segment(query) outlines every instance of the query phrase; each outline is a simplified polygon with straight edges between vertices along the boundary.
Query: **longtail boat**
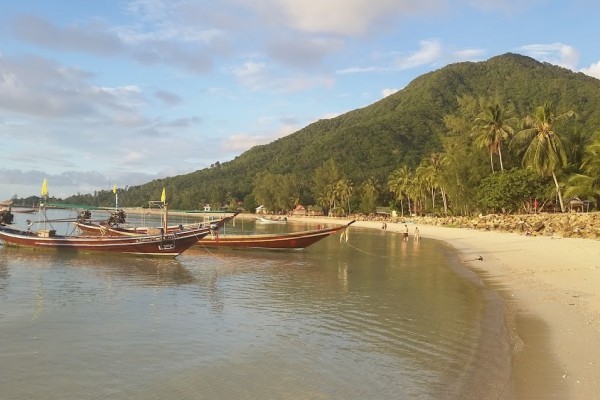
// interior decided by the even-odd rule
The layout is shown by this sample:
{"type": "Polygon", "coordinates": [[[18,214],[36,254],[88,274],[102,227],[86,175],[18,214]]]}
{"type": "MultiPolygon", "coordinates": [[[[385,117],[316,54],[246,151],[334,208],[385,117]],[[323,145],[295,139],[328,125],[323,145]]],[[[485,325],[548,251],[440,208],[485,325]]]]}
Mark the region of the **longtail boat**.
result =
{"type": "MultiPolygon", "coordinates": [[[[4,211],[0,216],[0,238],[7,246],[24,247],[39,249],[61,251],[66,250],[86,253],[91,252],[156,256],[166,256],[175,257],[191,247],[211,231],[211,226],[204,226],[170,232],[163,228],[156,233],[151,234],[126,236],[87,236],[79,235],[69,236],[57,235],[55,229],[44,229],[36,231],[9,228],[8,225],[13,223],[13,217],[10,209],[4,211]]],[[[163,227],[168,226],[168,207],[165,201],[164,188],[161,202],[150,202],[159,204],[163,210],[163,227]]],[[[42,195],[47,197],[46,180],[43,181],[42,195]]],[[[44,214],[45,222],[51,222],[46,217],[45,208],[39,207],[44,214]]],[[[67,220],[55,220],[55,222],[67,222],[67,220]]]]}
{"type": "MultiPolygon", "coordinates": [[[[131,226],[122,224],[96,223],[89,220],[80,219],[74,222],[75,226],[82,232],[89,235],[102,236],[132,236],[152,234],[158,233],[162,228],[158,227],[136,226],[131,226]]],[[[219,228],[237,215],[237,212],[234,215],[214,220],[185,224],[169,225],[166,230],[167,234],[184,230],[203,228],[201,227],[208,227],[214,230],[219,228]]]]}
{"type": "Polygon", "coordinates": [[[223,248],[248,249],[290,250],[288,249],[301,250],[333,234],[343,231],[356,221],[353,220],[345,225],[297,232],[278,234],[237,235],[235,234],[219,234],[218,230],[202,238],[197,244],[198,246],[223,248]]]}
{"type": "Polygon", "coordinates": [[[195,244],[210,233],[211,227],[204,227],[179,231],[178,232],[128,236],[68,236],[56,235],[55,230],[27,231],[9,228],[5,225],[0,225],[0,238],[7,246],[24,247],[48,250],[62,250],[82,252],[97,252],[157,256],[169,256],[174,257],[180,254],[195,244]]]}

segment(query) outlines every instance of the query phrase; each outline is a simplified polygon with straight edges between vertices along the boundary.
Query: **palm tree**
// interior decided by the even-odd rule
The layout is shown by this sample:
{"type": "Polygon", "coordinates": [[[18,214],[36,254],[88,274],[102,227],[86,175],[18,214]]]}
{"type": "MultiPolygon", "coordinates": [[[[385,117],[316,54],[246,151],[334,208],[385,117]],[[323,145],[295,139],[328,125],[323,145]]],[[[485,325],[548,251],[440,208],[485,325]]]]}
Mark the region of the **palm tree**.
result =
{"type": "Polygon", "coordinates": [[[560,115],[556,115],[549,104],[545,104],[537,107],[533,115],[529,115],[524,118],[524,129],[517,133],[517,141],[524,141],[527,147],[523,156],[523,165],[530,168],[541,176],[552,176],[555,184],[557,194],[560,204],[561,212],[565,212],[565,208],[559,183],[556,175],[566,164],[567,157],[559,135],[555,130],[555,124],[562,120],[575,116],[574,111],[569,111],[560,115]]]}
{"type": "Polygon", "coordinates": [[[388,186],[391,192],[392,192],[396,195],[396,199],[400,200],[401,204],[401,215],[404,216],[404,211],[403,202],[405,196],[408,200],[409,215],[410,213],[410,199],[407,195],[407,189],[410,185],[411,177],[412,173],[410,169],[405,165],[400,168],[395,170],[391,175],[388,181],[388,186]]]}
{"type": "Polygon", "coordinates": [[[446,153],[437,153],[438,155],[435,166],[438,170],[437,179],[440,189],[442,197],[444,212],[446,216],[448,213],[448,204],[447,193],[446,189],[448,182],[448,177],[446,173],[447,170],[452,161],[451,160],[446,153]]]}
{"type": "Polygon", "coordinates": [[[379,195],[379,183],[375,178],[371,177],[364,182],[363,181],[362,188],[363,195],[362,199],[363,211],[368,212],[375,211],[376,207],[377,196],[379,195]]]}
{"type": "Polygon", "coordinates": [[[443,202],[444,212],[447,213],[447,205],[446,192],[442,182],[444,177],[443,172],[444,165],[448,166],[448,159],[444,153],[431,153],[428,158],[423,159],[416,171],[417,176],[419,181],[421,181],[425,184],[428,185],[432,201],[432,209],[435,210],[435,202],[437,195],[437,190],[439,189],[443,202]]]}
{"type": "Polygon", "coordinates": [[[600,138],[599,138],[585,148],[584,154],[582,159],[581,174],[574,174],[568,179],[569,186],[565,193],[568,196],[594,197],[596,200],[600,198],[600,138]]]}
{"type": "Polygon", "coordinates": [[[581,166],[587,146],[591,144],[591,139],[583,129],[576,129],[564,135],[564,142],[567,158],[568,168],[571,167],[570,172],[573,172],[581,166]]]}
{"type": "Polygon", "coordinates": [[[497,103],[490,106],[475,119],[475,125],[473,129],[478,133],[475,139],[475,144],[480,148],[487,148],[489,153],[492,172],[494,172],[493,154],[498,154],[501,171],[504,171],[502,155],[502,142],[508,140],[513,134],[515,130],[508,124],[514,119],[513,117],[505,118],[505,113],[500,105],[497,103]]]}
{"type": "Polygon", "coordinates": [[[324,208],[325,215],[328,215],[331,210],[335,208],[336,195],[335,194],[335,188],[333,184],[331,184],[326,186],[321,194],[317,200],[319,204],[324,208]]]}
{"type": "Polygon", "coordinates": [[[427,189],[431,197],[432,205],[432,210],[435,209],[436,186],[435,181],[435,170],[433,166],[429,164],[425,158],[417,168],[415,178],[416,176],[417,181],[422,183],[427,189]]]}
{"type": "Polygon", "coordinates": [[[424,200],[428,195],[432,193],[432,182],[430,170],[421,166],[422,167],[417,168],[414,178],[408,191],[409,195],[414,199],[413,203],[414,209],[414,214],[417,214],[417,206],[421,215],[424,210],[424,200]]]}
{"type": "Polygon", "coordinates": [[[353,185],[351,181],[347,179],[340,179],[336,184],[335,189],[337,197],[339,197],[341,202],[346,202],[348,207],[347,212],[348,216],[351,213],[350,208],[350,199],[354,191],[353,185]]]}

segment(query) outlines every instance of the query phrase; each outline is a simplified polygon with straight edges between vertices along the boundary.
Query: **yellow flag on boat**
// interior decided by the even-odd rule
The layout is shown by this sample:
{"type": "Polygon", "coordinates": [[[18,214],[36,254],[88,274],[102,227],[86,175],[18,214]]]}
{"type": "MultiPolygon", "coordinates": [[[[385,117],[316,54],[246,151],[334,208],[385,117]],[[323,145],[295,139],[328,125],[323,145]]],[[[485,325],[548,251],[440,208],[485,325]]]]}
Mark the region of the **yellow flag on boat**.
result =
{"type": "Polygon", "coordinates": [[[44,178],[41,190],[41,196],[44,197],[48,195],[47,184],[47,180],[44,178]]]}
{"type": "Polygon", "coordinates": [[[116,184],[114,184],[113,189],[113,193],[115,193],[116,195],[117,189],[116,184]]]}
{"type": "Polygon", "coordinates": [[[164,187],[162,193],[161,198],[161,202],[166,203],[166,192],[164,187]]]}

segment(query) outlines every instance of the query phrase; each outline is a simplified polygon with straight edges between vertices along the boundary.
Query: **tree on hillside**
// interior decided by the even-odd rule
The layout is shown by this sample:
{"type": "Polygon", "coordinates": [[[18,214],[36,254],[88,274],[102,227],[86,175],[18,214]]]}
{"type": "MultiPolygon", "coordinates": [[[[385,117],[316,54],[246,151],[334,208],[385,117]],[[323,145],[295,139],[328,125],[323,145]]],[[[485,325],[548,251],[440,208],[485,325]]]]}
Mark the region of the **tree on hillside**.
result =
{"type": "Polygon", "coordinates": [[[442,140],[442,144],[444,149],[442,177],[447,194],[450,199],[454,213],[468,215],[477,207],[473,193],[483,177],[489,174],[489,169],[486,165],[487,160],[485,154],[478,150],[472,139],[473,122],[487,102],[485,99],[466,95],[457,98],[458,107],[456,112],[445,116],[444,123],[447,131],[442,140]]]}
{"type": "Polygon", "coordinates": [[[478,147],[487,149],[489,153],[492,172],[494,172],[494,163],[493,158],[494,154],[498,154],[501,172],[504,168],[502,154],[502,143],[510,139],[514,132],[513,128],[508,124],[515,118],[505,116],[505,111],[497,102],[495,104],[487,107],[475,120],[475,125],[473,129],[475,133],[475,142],[478,147]]]}
{"type": "Polygon", "coordinates": [[[561,212],[565,212],[565,208],[559,183],[556,174],[565,166],[567,158],[561,139],[555,128],[556,124],[565,119],[570,118],[575,116],[574,111],[568,111],[562,114],[557,115],[548,102],[543,105],[537,107],[534,114],[526,116],[523,121],[524,129],[518,132],[516,139],[517,143],[524,143],[526,147],[523,157],[523,165],[531,169],[541,176],[552,176],[555,184],[556,191],[560,204],[561,212]]]}
{"type": "Polygon", "coordinates": [[[268,172],[264,172],[258,174],[255,180],[253,194],[257,202],[265,206],[268,210],[276,212],[288,211],[292,209],[294,205],[294,199],[298,198],[297,191],[298,184],[295,175],[291,174],[282,175],[280,174],[273,174],[268,172]]]}

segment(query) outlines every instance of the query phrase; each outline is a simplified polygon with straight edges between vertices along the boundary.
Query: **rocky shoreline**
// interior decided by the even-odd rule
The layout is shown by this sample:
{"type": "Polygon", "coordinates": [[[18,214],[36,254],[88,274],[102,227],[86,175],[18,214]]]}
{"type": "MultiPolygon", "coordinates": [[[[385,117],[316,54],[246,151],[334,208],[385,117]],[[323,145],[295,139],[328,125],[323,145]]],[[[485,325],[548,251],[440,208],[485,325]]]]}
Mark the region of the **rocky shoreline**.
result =
{"type": "Polygon", "coordinates": [[[525,235],[572,238],[600,239],[600,212],[582,213],[548,214],[544,213],[521,215],[502,215],[494,214],[471,217],[458,216],[446,217],[392,217],[356,215],[350,218],[359,221],[373,221],[403,223],[407,222],[418,224],[449,227],[474,229],[486,231],[494,231],[518,233],[525,235]]]}

